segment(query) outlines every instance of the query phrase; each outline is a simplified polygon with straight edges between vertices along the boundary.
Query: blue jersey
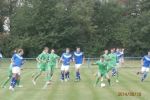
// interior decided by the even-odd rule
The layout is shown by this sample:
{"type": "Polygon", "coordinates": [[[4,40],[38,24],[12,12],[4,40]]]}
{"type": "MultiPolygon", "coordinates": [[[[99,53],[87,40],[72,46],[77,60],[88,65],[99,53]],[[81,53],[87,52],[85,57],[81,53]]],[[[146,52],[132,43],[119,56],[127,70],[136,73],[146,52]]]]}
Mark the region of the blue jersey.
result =
{"type": "Polygon", "coordinates": [[[70,65],[70,63],[72,59],[72,55],[69,53],[70,54],[64,53],[63,53],[61,57],[62,61],[63,61],[63,65],[70,65]]]}
{"type": "Polygon", "coordinates": [[[76,64],[82,64],[83,60],[83,52],[74,52],[74,59],[76,64]]]}
{"type": "Polygon", "coordinates": [[[17,67],[15,66],[20,67],[23,65],[23,57],[17,54],[14,54],[12,58],[13,63],[13,67],[17,67]]]}
{"type": "Polygon", "coordinates": [[[117,58],[116,59],[118,60],[116,60],[118,64],[122,54],[120,52],[116,52],[115,54],[117,58]]]}
{"type": "Polygon", "coordinates": [[[150,67],[150,56],[144,56],[142,60],[143,60],[143,66],[146,67],[150,67]]]}

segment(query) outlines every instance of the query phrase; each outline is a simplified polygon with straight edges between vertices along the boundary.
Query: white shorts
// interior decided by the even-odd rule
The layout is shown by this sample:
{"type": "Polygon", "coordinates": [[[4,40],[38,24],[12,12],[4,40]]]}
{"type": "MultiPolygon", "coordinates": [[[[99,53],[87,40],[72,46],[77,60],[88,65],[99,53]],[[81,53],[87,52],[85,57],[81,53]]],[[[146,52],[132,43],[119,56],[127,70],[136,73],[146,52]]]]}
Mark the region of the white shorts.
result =
{"type": "Polygon", "coordinates": [[[21,71],[20,67],[19,67],[15,66],[17,67],[12,67],[12,73],[19,74],[20,76],[21,71]]]}
{"type": "Polygon", "coordinates": [[[75,68],[78,69],[80,68],[82,64],[75,64],[75,68]]]}
{"type": "Polygon", "coordinates": [[[141,72],[149,72],[150,67],[149,69],[149,67],[142,67],[141,72]]]}
{"type": "Polygon", "coordinates": [[[61,70],[64,71],[68,71],[70,66],[68,65],[63,65],[62,63],[61,70]]]}

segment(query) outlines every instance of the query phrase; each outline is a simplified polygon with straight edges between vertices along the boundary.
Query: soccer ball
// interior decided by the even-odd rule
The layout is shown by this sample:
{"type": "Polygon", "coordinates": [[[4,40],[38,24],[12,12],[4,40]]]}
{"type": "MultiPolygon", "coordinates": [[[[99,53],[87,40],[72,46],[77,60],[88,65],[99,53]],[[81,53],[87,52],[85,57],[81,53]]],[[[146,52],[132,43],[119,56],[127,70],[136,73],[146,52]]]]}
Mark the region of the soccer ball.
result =
{"type": "Polygon", "coordinates": [[[106,86],[105,83],[101,83],[101,86],[102,88],[106,86]]]}

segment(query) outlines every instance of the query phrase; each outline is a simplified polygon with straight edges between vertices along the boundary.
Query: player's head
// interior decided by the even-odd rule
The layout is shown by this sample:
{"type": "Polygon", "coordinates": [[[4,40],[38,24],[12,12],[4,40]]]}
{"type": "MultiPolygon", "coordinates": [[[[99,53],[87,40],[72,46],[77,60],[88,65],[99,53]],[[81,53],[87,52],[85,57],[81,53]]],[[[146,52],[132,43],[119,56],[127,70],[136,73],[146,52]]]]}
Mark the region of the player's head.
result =
{"type": "Polygon", "coordinates": [[[44,51],[43,49],[44,52],[48,53],[49,49],[48,47],[44,47],[44,51]]]}
{"type": "Polygon", "coordinates": [[[70,48],[66,48],[66,53],[69,53],[70,52],[70,48]]]}
{"type": "Polygon", "coordinates": [[[17,52],[19,55],[23,55],[24,53],[23,49],[18,49],[17,52]]]}
{"type": "Polygon", "coordinates": [[[114,53],[115,51],[115,49],[113,47],[111,50],[111,53],[114,53]]]}
{"type": "Polygon", "coordinates": [[[101,55],[100,60],[103,62],[105,60],[103,55],[102,57],[101,55]]]}
{"type": "Polygon", "coordinates": [[[80,47],[76,47],[76,51],[79,52],[80,52],[80,47]]]}
{"type": "Polygon", "coordinates": [[[51,53],[55,53],[55,50],[53,49],[51,49],[51,53]]]}
{"type": "Polygon", "coordinates": [[[108,50],[104,50],[104,53],[107,54],[108,54],[108,50]]]}

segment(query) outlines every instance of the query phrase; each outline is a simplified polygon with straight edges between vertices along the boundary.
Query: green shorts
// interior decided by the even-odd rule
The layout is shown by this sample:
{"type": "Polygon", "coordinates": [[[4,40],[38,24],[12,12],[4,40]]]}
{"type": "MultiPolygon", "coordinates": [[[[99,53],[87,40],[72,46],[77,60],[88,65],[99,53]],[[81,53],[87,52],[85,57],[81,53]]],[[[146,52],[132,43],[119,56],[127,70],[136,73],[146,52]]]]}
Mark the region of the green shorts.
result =
{"type": "Polygon", "coordinates": [[[99,76],[104,77],[107,75],[107,71],[102,71],[104,72],[100,71],[99,72],[99,76]]]}
{"type": "Polygon", "coordinates": [[[47,69],[47,70],[51,70],[51,71],[55,69],[56,64],[48,64],[47,69]]]}
{"type": "Polygon", "coordinates": [[[45,64],[39,64],[39,66],[38,66],[41,72],[42,71],[46,71],[47,67],[47,64],[43,63],[45,64]]]}

